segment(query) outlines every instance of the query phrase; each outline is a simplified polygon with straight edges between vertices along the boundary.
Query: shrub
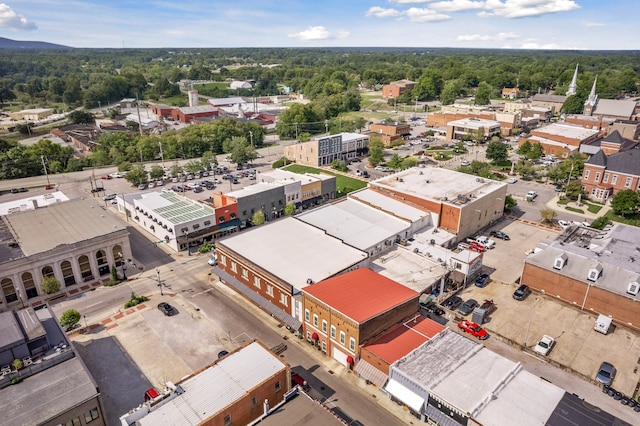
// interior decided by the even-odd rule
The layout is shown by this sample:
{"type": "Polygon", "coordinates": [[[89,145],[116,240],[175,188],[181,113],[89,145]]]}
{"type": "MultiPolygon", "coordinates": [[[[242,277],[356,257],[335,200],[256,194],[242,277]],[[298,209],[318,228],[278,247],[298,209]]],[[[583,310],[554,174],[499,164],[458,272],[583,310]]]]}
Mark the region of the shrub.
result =
{"type": "Polygon", "coordinates": [[[70,309],[63,312],[61,316],[60,321],[61,326],[65,328],[70,327],[78,323],[81,317],[80,313],[74,309],[70,309]]]}
{"type": "Polygon", "coordinates": [[[215,243],[210,242],[206,242],[208,243],[205,243],[199,247],[198,252],[203,253],[203,254],[211,251],[215,249],[215,243]]]}
{"type": "Polygon", "coordinates": [[[134,292],[133,293],[132,291],[130,300],[125,303],[124,308],[128,308],[132,307],[149,300],[149,298],[143,295],[139,296],[136,296],[134,292]]]}
{"type": "Polygon", "coordinates": [[[60,282],[54,277],[52,276],[48,276],[43,278],[43,281],[41,287],[43,291],[47,294],[52,294],[56,293],[60,290],[61,286],[60,282]]]}
{"type": "Polygon", "coordinates": [[[12,364],[16,369],[17,370],[21,369],[23,366],[23,361],[17,358],[13,360],[12,364]]]}

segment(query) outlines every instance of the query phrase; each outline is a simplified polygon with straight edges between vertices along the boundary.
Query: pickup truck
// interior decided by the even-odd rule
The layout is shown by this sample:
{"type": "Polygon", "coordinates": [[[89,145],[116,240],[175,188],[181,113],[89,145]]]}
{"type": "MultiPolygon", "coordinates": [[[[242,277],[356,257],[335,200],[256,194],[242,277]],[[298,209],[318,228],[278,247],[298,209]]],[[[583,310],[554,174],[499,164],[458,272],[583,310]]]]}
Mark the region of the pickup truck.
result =
{"type": "Polygon", "coordinates": [[[477,243],[481,244],[486,247],[484,248],[491,249],[495,248],[495,241],[485,236],[480,236],[475,239],[477,243]]]}

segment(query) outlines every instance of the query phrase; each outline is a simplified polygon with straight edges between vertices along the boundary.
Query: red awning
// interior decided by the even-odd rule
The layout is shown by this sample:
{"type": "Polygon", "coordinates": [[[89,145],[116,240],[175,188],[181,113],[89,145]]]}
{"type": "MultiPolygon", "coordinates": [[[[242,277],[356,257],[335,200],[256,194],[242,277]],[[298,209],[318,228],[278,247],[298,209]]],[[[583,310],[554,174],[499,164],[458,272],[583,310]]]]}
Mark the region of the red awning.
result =
{"type": "Polygon", "coordinates": [[[346,360],[348,364],[353,364],[354,362],[354,358],[351,356],[347,356],[347,359],[346,360]]]}
{"type": "Polygon", "coordinates": [[[312,335],[312,340],[319,340],[319,336],[315,331],[312,335]]]}
{"type": "Polygon", "coordinates": [[[158,397],[159,396],[157,392],[154,388],[149,388],[145,393],[145,401],[154,399],[158,397]]]}

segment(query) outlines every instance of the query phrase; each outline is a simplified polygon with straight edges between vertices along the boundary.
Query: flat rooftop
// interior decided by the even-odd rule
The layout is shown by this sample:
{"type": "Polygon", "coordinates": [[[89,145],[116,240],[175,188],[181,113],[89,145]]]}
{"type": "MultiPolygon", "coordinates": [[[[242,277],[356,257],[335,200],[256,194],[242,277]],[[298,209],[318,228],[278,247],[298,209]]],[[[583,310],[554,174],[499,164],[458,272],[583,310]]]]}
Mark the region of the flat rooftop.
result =
{"type": "Polygon", "coordinates": [[[348,195],[348,199],[354,199],[369,205],[393,215],[394,216],[412,222],[417,222],[431,216],[431,213],[411,206],[367,188],[353,192],[348,195]]]}
{"type": "Polygon", "coordinates": [[[173,192],[163,192],[158,191],[154,192],[144,193],[139,198],[135,200],[135,205],[140,207],[145,211],[152,211],[160,218],[175,225],[207,217],[214,217],[215,211],[214,209],[206,205],[190,199],[186,197],[179,196],[173,192]]]}
{"type": "Polygon", "coordinates": [[[482,128],[489,128],[500,127],[501,123],[497,121],[471,117],[465,118],[448,122],[448,126],[460,127],[477,129],[482,128]]]}
{"type": "Polygon", "coordinates": [[[46,252],[62,245],[72,245],[77,243],[117,232],[126,231],[126,228],[118,217],[108,213],[103,205],[92,199],[84,199],[80,198],[61,203],[54,204],[44,208],[7,215],[5,219],[25,256],[46,252]]]}
{"type": "Polygon", "coordinates": [[[372,188],[378,187],[385,190],[393,192],[397,191],[423,199],[454,203],[458,196],[467,197],[471,194],[475,196],[470,200],[480,198],[501,188],[506,187],[505,183],[438,167],[428,167],[420,168],[414,167],[376,180],[368,184],[372,188]]]}
{"type": "Polygon", "coordinates": [[[298,289],[306,288],[308,279],[318,282],[337,274],[367,259],[369,254],[343,243],[337,238],[327,235],[324,231],[307,224],[292,217],[289,217],[246,230],[218,241],[218,245],[227,247],[262,268],[298,289]]]}
{"type": "Polygon", "coordinates": [[[567,123],[551,123],[551,124],[538,128],[532,131],[533,135],[545,134],[564,137],[572,139],[583,140],[587,139],[599,133],[599,130],[588,129],[581,126],[567,123]]]}
{"type": "Polygon", "coordinates": [[[341,426],[345,425],[326,409],[317,402],[305,395],[301,394],[280,407],[259,423],[262,426],[292,426],[299,425],[303,422],[305,426],[341,426]]]}
{"type": "Polygon", "coordinates": [[[396,236],[403,238],[412,225],[408,222],[400,219],[355,200],[347,199],[342,201],[330,204],[298,214],[295,218],[309,224],[325,230],[329,234],[358,249],[365,250],[389,240],[395,240],[396,236]]]}
{"type": "Polygon", "coordinates": [[[250,196],[258,193],[278,188],[285,186],[288,182],[278,181],[272,182],[260,182],[249,185],[237,190],[228,192],[224,195],[237,199],[250,196]]]}
{"type": "Polygon", "coordinates": [[[441,264],[437,262],[437,257],[426,257],[408,250],[403,247],[396,246],[395,248],[372,261],[370,268],[374,271],[407,287],[419,293],[423,292],[440,279],[441,276],[446,272],[446,268],[441,264]]]}
{"type": "Polygon", "coordinates": [[[22,211],[33,210],[37,207],[42,207],[70,200],[62,191],[57,191],[48,193],[5,202],[0,204],[0,216],[1,216],[22,211]]]}

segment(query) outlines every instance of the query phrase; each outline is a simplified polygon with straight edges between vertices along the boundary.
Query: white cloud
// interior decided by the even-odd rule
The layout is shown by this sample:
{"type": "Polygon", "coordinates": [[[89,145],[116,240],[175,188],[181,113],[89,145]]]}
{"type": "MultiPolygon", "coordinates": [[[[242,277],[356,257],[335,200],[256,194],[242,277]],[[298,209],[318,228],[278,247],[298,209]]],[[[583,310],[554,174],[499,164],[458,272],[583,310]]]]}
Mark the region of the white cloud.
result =
{"type": "Polygon", "coordinates": [[[598,27],[605,26],[605,24],[596,22],[591,22],[583,21],[582,24],[582,26],[587,27],[598,27]]]}
{"type": "Polygon", "coordinates": [[[517,38],[520,36],[512,32],[506,33],[499,33],[495,35],[482,35],[478,34],[462,35],[457,36],[457,40],[462,41],[500,41],[517,38]]]}
{"type": "Polygon", "coordinates": [[[492,11],[496,15],[507,18],[520,18],[543,15],[552,13],[567,12],[581,7],[573,0],[486,0],[484,9],[492,11]]]}
{"type": "Polygon", "coordinates": [[[428,6],[432,9],[445,12],[457,12],[461,11],[470,10],[485,9],[485,1],[459,0],[452,0],[450,1],[439,1],[431,4],[428,6]]]}
{"type": "Polygon", "coordinates": [[[403,4],[413,4],[428,3],[434,0],[389,0],[390,3],[403,4]]]}
{"type": "Polygon", "coordinates": [[[297,38],[299,41],[304,42],[318,40],[324,40],[336,38],[345,38],[349,37],[350,33],[344,30],[339,30],[334,34],[333,34],[323,26],[313,26],[297,33],[293,33],[288,35],[288,37],[293,38],[297,38]]]}
{"type": "Polygon", "coordinates": [[[30,22],[23,16],[18,14],[14,11],[6,4],[0,2],[0,28],[9,28],[27,30],[33,30],[37,28],[37,27],[34,23],[30,22]]]}
{"type": "Polygon", "coordinates": [[[409,17],[411,21],[416,22],[436,22],[449,20],[452,18],[447,15],[441,14],[434,10],[422,8],[410,8],[404,13],[409,17]]]}
{"type": "Polygon", "coordinates": [[[374,16],[380,18],[394,17],[402,15],[402,12],[395,9],[386,9],[376,6],[371,8],[366,12],[365,16],[369,17],[370,16],[374,16]]]}

